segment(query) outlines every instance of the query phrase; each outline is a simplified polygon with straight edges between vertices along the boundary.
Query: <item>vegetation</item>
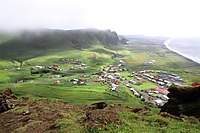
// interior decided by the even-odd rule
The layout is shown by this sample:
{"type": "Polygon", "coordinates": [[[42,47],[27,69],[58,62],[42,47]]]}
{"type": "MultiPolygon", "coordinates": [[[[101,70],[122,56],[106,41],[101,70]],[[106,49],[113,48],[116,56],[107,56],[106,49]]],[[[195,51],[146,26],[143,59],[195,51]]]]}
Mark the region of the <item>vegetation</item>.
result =
{"type": "MultiPolygon", "coordinates": [[[[51,124],[60,132],[64,132],[68,131],[73,132],[164,132],[168,133],[175,132],[199,132],[199,121],[194,118],[190,118],[179,120],[163,117],[158,114],[160,109],[151,104],[145,103],[133,95],[127,87],[120,82],[120,89],[116,91],[109,91],[110,86],[99,82],[94,82],[93,73],[97,73],[102,68],[106,66],[116,64],[121,60],[125,62],[125,66],[128,70],[119,73],[126,79],[132,79],[129,75],[134,71],[139,71],[148,69],[159,70],[164,70],[170,73],[174,73],[183,78],[185,83],[190,85],[193,82],[199,82],[200,69],[199,65],[176,54],[170,51],[162,45],[157,44],[145,43],[119,44],[122,42],[115,32],[94,30],[64,31],[56,30],[54,31],[46,30],[32,32],[28,31],[15,37],[1,36],[0,41],[0,89],[4,89],[10,87],[13,89],[13,93],[21,99],[24,97],[29,97],[33,101],[39,102],[38,105],[45,113],[52,115],[52,110],[57,111],[63,117],[57,117],[51,124]],[[103,115],[106,114],[114,115],[106,111],[115,109],[115,105],[127,105],[134,108],[149,106],[151,107],[151,111],[139,113],[134,113],[124,107],[117,107],[113,114],[121,121],[120,124],[112,123],[105,124],[105,127],[98,127],[92,128],[88,127],[88,123],[80,124],[78,121],[85,117],[88,112],[75,106],[88,106],[93,103],[103,101],[114,107],[104,111],[103,115]],[[69,59],[80,60],[90,68],[85,70],[80,70],[80,66],[76,69],[55,73],[51,72],[35,74],[31,74],[31,66],[50,66],[56,64],[61,68],[65,69],[74,66],[73,64],[60,63],[61,59],[69,59]],[[74,85],[69,81],[72,79],[85,78],[84,75],[88,75],[86,85],[74,85]],[[60,106],[57,110],[48,104],[56,104],[55,107],[58,107],[56,100],[63,100],[62,106],[65,107],[64,103],[69,103],[71,107],[62,108],[60,106]],[[55,80],[49,77],[53,75],[61,75],[60,84],[54,84],[55,80]],[[143,65],[144,61],[155,60],[156,64],[147,66],[143,65]],[[52,102],[47,104],[37,101],[45,98],[52,102]],[[72,106],[74,109],[70,110],[72,106]]],[[[34,120],[24,126],[19,127],[14,131],[23,132],[28,131],[27,128],[40,123],[44,119],[34,120]]],[[[141,89],[150,88],[156,86],[150,82],[146,82],[141,85],[132,86],[141,89]]],[[[41,114],[33,106],[33,111],[31,115],[36,116],[41,114]]],[[[8,115],[15,114],[18,108],[8,111],[8,115]]]]}

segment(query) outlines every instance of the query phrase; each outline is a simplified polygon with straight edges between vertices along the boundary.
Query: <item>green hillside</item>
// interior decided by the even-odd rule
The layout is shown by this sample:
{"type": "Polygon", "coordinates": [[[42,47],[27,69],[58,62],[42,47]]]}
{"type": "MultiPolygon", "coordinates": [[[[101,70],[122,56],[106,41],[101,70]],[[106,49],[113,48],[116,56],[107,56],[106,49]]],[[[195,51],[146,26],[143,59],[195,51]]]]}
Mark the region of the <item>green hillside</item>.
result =
{"type": "MultiPolygon", "coordinates": [[[[137,77],[131,76],[135,73],[146,70],[157,71],[165,71],[163,78],[166,76],[178,75],[183,81],[177,83],[190,86],[192,82],[199,82],[200,68],[199,64],[186,59],[170,51],[162,45],[151,43],[133,43],[125,44],[126,39],[109,30],[106,31],[93,29],[63,31],[65,30],[44,30],[26,31],[11,35],[0,34],[0,91],[10,87],[14,95],[18,96],[17,100],[9,99],[11,103],[16,104],[15,108],[0,114],[0,123],[0,132],[74,132],[133,132],[152,133],[156,132],[175,133],[189,132],[194,133],[199,132],[200,123],[198,118],[191,116],[175,116],[168,114],[159,114],[160,110],[159,106],[152,103],[146,102],[141,98],[135,95],[130,89],[130,87],[135,88],[142,92],[146,89],[155,88],[158,84],[145,80],[138,80],[137,77]],[[90,104],[104,102],[108,105],[103,109],[96,109],[90,104]],[[144,65],[144,62],[154,60],[155,64],[151,65],[144,65]],[[112,90],[112,84],[114,81],[118,86],[116,90],[112,90]],[[129,87],[126,85],[129,80],[136,81],[129,87]],[[104,75],[112,77],[103,81],[104,75]],[[24,110],[29,110],[30,113],[23,115],[24,110]],[[120,76],[113,80],[113,74],[120,76]],[[106,74],[101,76],[105,68],[106,74]],[[108,68],[116,69],[109,72],[108,68]],[[121,81],[116,83],[119,78],[121,81]]],[[[159,73],[149,73],[153,76],[159,76],[159,73]]],[[[155,97],[159,97],[156,93],[155,97]]]]}
{"type": "Polygon", "coordinates": [[[79,49],[86,48],[94,44],[94,43],[98,43],[102,44],[106,46],[115,45],[122,43],[122,39],[120,40],[116,32],[112,32],[109,30],[98,30],[94,29],[72,30],[67,30],[69,31],[61,30],[39,29],[41,30],[29,31],[25,31],[21,32],[13,38],[8,36],[1,33],[0,44],[0,57],[1,59],[12,60],[23,60],[38,56],[47,54],[48,52],[61,51],[75,49],[79,49]]]}

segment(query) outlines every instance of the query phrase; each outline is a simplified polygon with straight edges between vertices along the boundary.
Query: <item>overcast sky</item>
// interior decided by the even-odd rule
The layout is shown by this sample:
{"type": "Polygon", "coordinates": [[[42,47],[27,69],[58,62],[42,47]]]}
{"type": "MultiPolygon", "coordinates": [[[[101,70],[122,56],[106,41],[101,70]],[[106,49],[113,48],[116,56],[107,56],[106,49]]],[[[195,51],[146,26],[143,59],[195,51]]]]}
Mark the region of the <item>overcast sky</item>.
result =
{"type": "Polygon", "coordinates": [[[140,34],[149,35],[172,36],[200,36],[200,0],[0,0],[0,30],[10,29],[9,30],[15,29],[30,28],[47,28],[70,29],[91,28],[106,29],[110,29],[115,31],[120,34],[140,34]]]}

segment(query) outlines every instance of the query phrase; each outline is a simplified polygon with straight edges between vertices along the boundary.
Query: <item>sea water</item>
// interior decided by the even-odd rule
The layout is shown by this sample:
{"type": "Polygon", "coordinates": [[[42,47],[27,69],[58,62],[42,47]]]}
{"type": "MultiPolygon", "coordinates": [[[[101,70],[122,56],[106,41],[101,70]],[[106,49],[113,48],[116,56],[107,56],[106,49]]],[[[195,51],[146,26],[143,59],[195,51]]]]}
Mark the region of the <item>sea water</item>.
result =
{"type": "Polygon", "coordinates": [[[184,38],[178,39],[173,38],[171,39],[170,39],[164,42],[165,46],[169,49],[181,55],[194,61],[198,63],[200,63],[200,39],[191,38],[189,39],[184,38]]]}

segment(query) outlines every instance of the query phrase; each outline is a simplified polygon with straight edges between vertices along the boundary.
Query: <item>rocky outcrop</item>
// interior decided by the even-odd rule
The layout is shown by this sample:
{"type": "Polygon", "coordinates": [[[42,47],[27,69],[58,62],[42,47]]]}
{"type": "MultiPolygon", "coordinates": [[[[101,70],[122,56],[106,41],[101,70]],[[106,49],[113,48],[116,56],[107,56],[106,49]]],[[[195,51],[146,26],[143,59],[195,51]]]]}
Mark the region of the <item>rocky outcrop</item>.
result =
{"type": "Polygon", "coordinates": [[[107,103],[103,102],[99,102],[91,104],[94,106],[91,108],[96,109],[104,109],[107,105],[107,103]]]}
{"type": "Polygon", "coordinates": [[[179,116],[181,115],[194,116],[200,118],[200,87],[184,87],[174,86],[174,85],[170,87],[168,91],[170,92],[168,95],[169,99],[168,102],[161,107],[161,112],[167,112],[173,115],[179,116]]]}
{"type": "Polygon", "coordinates": [[[8,100],[11,99],[16,99],[17,98],[13,93],[12,95],[12,90],[9,88],[5,90],[1,90],[0,93],[0,113],[4,112],[13,108],[14,108],[14,104],[13,104],[8,100]]]}

